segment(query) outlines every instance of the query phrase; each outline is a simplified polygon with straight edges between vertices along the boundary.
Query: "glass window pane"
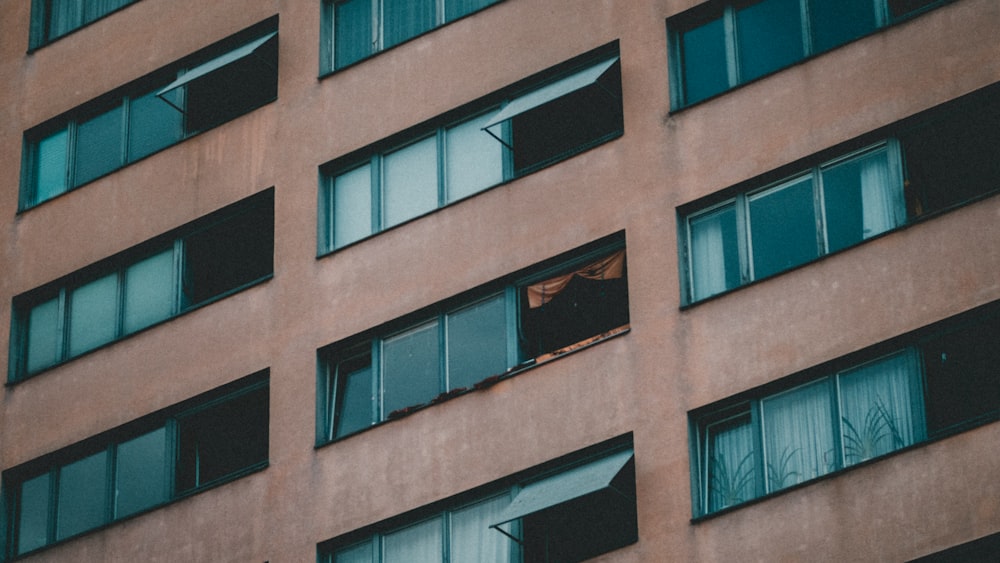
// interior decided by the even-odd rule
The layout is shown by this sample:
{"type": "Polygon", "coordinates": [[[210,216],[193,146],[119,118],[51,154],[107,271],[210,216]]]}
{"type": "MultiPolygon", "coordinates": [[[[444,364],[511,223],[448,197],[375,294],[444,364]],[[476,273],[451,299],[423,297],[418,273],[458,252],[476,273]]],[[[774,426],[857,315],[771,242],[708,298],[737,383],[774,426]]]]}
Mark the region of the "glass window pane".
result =
{"type": "Polygon", "coordinates": [[[746,82],[790,65],[804,57],[799,0],[762,0],[736,10],[737,41],[740,82],[746,82]]]}
{"type": "Polygon", "coordinates": [[[447,129],[446,140],[447,201],[452,202],[503,182],[503,145],[480,128],[492,117],[488,114],[473,119],[447,129]]]}
{"type": "Polygon", "coordinates": [[[117,9],[129,3],[132,0],[91,0],[88,2],[84,2],[85,9],[84,20],[88,23],[108,14],[117,9]]]}
{"type": "Polygon", "coordinates": [[[67,151],[68,133],[66,129],[62,129],[46,137],[38,142],[35,151],[33,178],[33,203],[40,203],[66,191],[67,151]]]}
{"type": "Polygon", "coordinates": [[[99,526],[105,523],[107,506],[107,452],[103,451],[62,467],[59,472],[58,486],[56,540],[62,539],[99,526]]]}
{"type": "Polygon", "coordinates": [[[120,444],[117,448],[116,469],[115,518],[121,518],[167,501],[167,437],[165,428],[159,428],[151,432],[120,444]]]}
{"type": "Polygon", "coordinates": [[[435,209],[438,204],[437,151],[436,137],[433,136],[384,156],[384,176],[383,228],[390,227],[435,209]]]}
{"type": "Polygon", "coordinates": [[[334,4],[334,54],[335,68],[342,68],[366,57],[371,54],[373,41],[372,27],[371,0],[349,0],[344,2],[338,2],[334,4]]]}
{"type": "Polygon", "coordinates": [[[17,544],[17,553],[21,554],[48,544],[47,534],[49,518],[50,486],[50,474],[46,473],[22,483],[20,490],[17,544]]]}
{"type": "Polygon", "coordinates": [[[61,334],[59,327],[59,298],[54,298],[33,307],[29,314],[27,336],[28,340],[27,345],[26,372],[31,373],[43,369],[54,364],[60,360],[61,334]]]}
{"type": "Polygon", "coordinates": [[[887,150],[884,148],[822,170],[828,248],[831,253],[899,226],[906,219],[901,185],[891,181],[887,150]]]}
{"type": "Polygon", "coordinates": [[[692,104],[723,91],[729,87],[728,69],[723,20],[720,15],[713,20],[683,32],[680,36],[681,62],[685,104],[692,104]]]}
{"type": "Polygon", "coordinates": [[[373,551],[372,541],[369,540],[363,543],[337,551],[333,555],[333,559],[332,563],[372,563],[373,551]]]}
{"type": "Polygon", "coordinates": [[[134,332],[170,317],[173,311],[174,297],[174,263],[173,250],[168,250],[135,263],[126,269],[124,325],[126,334],[134,332]]]}
{"type": "Polygon", "coordinates": [[[708,512],[712,512],[750,500],[756,496],[756,471],[754,439],[750,412],[711,424],[706,428],[707,446],[707,490],[708,512]]]}
{"type": "Polygon", "coordinates": [[[439,372],[439,341],[437,321],[433,321],[398,335],[385,339],[382,346],[383,354],[383,417],[387,417],[394,411],[408,407],[426,403],[436,397],[441,391],[439,372]]]}
{"type": "Polygon", "coordinates": [[[118,291],[117,274],[110,274],[83,285],[73,290],[70,296],[70,356],[76,356],[115,339],[116,333],[118,291]]]}
{"type": "Polygon", "coordinates": [[[819,53],[838,46],[874,31],[876,27],[875,12],[875,3],[871,0],[812,0],[809,5],[812,23],[813,51],[819,53]]]}
{"type": "Polygon", "coordinates": [[[498,0],[445,0],[446,12],[446,21],[451,21],[473,12],[491,4],[498,0]]]}
{"type": "Polygon", "coordinates": [[[374,422],[373,409],[373,386],[370,354],[366,353],[337,363],[332,374],[331,390],[333,394],[331,398],[333,427],[330,435],[331,439],[340,438],[368,427],[374,422]]]}
{"type": "Polygon", "coordinates": [[[383,18],[383,48],[388,48],[405,41],[433,28],[436,21],[436,0],[383,0],[382,14],[383,18]]]}
{"type": "Polygon", "coordinates": [[[442,528],[440,518],[436,518],[384,535],[384,544],[383,563],[442,563],[443,553],[442,528]]]}
{"type": "Polygon", "coordinates": [[[503,373],[507,367],[507,357],[506,316],[505,299],[501,295],[454,312],[447,316],[447,341],[448,389],[470,388],[476,383],[490,376],[503,373]]]}
{"type": "Polygon", "coordinates": [[[77,129],[76,153],[74,185],[80,185],[114,170],[122,165],[122,108],[118,106],[89,120],[80,123],[77,129]]]}
{"type": "Polygon", "coordinates": [[[371,166],[366,165],[337,176],[334,180],[332,203],[333,239],[333,248],[339,248],[372,234],[372,206],[371,166]]]}
{"type": "Polygon", "coordinates": [[[176,143],[182,138],[183,130],[183,115],[180,110],[171,106],[153,91],[142,96],[132,99],[129,107],[128,160],[134,161],[176,143]]]}
{"type": "Polygon", "coordinates": [[[841,374],[839,380],[841,399],[841,419],[842,443],[845,465],[856,464],[912,444],[923,437],[922,410],[918,356],[912,349],[900,353],[874,361],[841,374]]]}
{"type": "Polygon", "coordinates": [[[779,490],[801,482],[821,476],[838,468],[838,457],[834,447],[830,390],[829,380],[825,379],[762,400],[764,444],[766,478],[769,492],[779,490]]]}
{"type": "Polygon", "coordinates": [[[811,175],[751,197],[749,203],[751,246],[754,279],[760,279],[815,259],[818,255],[818,249],[812,180],[811,175]]]}
{"type": "Polygon", "coordinates": [[[691,284],[692,300],[696,301],[738,286],[741,280],[738,243],[736,209],[734,204],[730,203],[718,209],[693,217],[689,219],[690,235],[691,284]]]}
{"type": "Polygon", "coordinates": [[[83,3],[79,0],[51,0],[48,16],[48,37],[51,39],[61,36],[81,26],[83,21],[83,3]]]}
{"type": "MultiPolygon", "coordinates": [[[[450,561],[457,562],[508,563],[511,559],[510,551],[514,543],[507,537],[490,527],[498,518],[510,503],[510,499],[504,495],[455,511],[451,514],[450,545],[450,561]]],[[[510,534],[510,524],[506,524],[502,528],[510,534]]]]}

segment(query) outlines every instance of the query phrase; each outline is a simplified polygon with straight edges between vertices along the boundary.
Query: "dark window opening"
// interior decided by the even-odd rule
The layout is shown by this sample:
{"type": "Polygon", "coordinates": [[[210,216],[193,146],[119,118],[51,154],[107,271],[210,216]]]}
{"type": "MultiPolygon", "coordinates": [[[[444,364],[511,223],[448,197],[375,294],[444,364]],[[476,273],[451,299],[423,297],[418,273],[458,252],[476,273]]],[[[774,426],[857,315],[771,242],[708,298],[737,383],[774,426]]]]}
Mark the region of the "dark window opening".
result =
{"type": "Polygon", "coordinates": [[[184,306],[193,306],[266,277],[273,272],[273,200],[269,200],[269,205],[260,205],[249,211],[227,219],[213,226],[187,237],[184,242],[184,306]]]}
{"type": "Polygon", "coordinates": [[[594,84],[565,95],[513,117],[511,121],[515,175],[522,175],[535,169],[589,147],[622,132],[623,122],[621,103],[621,79],[619,66],[616,62],[613,69],[604,73],[594,84]]]}
{"type": "Polygon", "coordinates": [[[888,0],[890,16],[893,18],[901,17],[929,6],[941,0],[888,0]]]}
{"type": "Polygon", "coordinates": [[[584,267],[521,289],[521,320],[522,356],[535,357],[555,351],[629,324],[627,281],[627,267],[623,250],[584,267]],[[565,285],[560,289],[560,279],[565,285]]]}
{"type": "Polygon", "coordinates": [[[188,83],[186,93],[186,129],[189,133],[209,129],[244,114],[277,98],[277,38],[271,38],[250,54],[213,71],[188,83]]]}
{"type": "Polygon", "coordinates": [[[184,492],[213,482],[266,461],[268,454],[268,389],[264,387],[243,394],[178,420],[178,457],[176,475],[176,487],[178,492],[184,492]]]}

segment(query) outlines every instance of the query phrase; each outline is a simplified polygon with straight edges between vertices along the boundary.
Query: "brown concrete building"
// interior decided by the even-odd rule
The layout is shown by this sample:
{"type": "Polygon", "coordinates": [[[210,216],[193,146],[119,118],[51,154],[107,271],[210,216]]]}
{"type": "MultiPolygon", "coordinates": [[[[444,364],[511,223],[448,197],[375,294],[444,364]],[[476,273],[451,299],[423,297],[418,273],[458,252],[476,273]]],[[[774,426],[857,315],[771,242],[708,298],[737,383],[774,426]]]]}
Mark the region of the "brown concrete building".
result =
{"type": "Polygon", "coordinates": [[[9,378],[0,392],[0,469],[3,477],[2,558],[22,561],[360,562],[997,561],[1000,554],[1000,142],[1000,2],[986,0],[2,0],[0,8],[0,295],[9,378]]]}

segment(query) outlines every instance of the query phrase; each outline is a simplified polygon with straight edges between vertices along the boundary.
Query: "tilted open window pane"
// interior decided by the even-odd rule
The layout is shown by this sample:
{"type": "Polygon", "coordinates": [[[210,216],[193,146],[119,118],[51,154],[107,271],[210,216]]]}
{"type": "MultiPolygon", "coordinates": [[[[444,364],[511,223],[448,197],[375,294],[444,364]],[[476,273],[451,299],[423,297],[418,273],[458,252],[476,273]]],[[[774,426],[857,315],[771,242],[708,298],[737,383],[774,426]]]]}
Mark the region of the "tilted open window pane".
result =
{"type": "Polygon", "coordinates": [[[70,295],[70,330],[69,355],[75,356],[112,341],[117,336],[118,300],[118,274],[112,274],[97,279],[75,289],[70,295]]]}
{"type": "Polygon", "coordinates": [[[22,483],[19,493],[19,513],[18,520],[17,553],[21,554],[43,546],[48,543],[48,531],[50,496],[50,473],[45,473],[39,476],[27,480],[22,483]]]}
{"type": "Polygon", "coordinates": [[[447,330],[448,389],[470,388],[476,383],[490,376],[503,373],[507,367],[506,302],[503,295],[500,295],[446,315],[447,330]]]}
{"type": "Polygon", "coordinates": [[[331,426],[328,439],[337,439],[367,428],[375,421],[373,373],[370,352],[365,352],[335,364],[329,391],[331,393],[329,410],[331,426]]]}
{"type": "Polygon", "coordinates": [[[136,263],[126,268],[125,281],[125,296],[124,329],[125,333],[135,332],[170,317],[174,312],[175,291],[174,286],[174,255],[172,250],[168,249],[136,263]]]}
{"type": "Polygon", "coordinates": [[[441,392],[440,374],[440,356],[439,327],[436,321],[412,329],[384,340],[382,349],[383,375],[383,403],[382,408],[383,416],[387,416],[395,411],[428,402],[441,392]]]}
{"type": "Polygon", "coordinates": [[[108,465],[107,452],[103,451],[62,467],[59,472],[58,485],[56,531],[56,539],[62,539],[101,525],[108,519],[107,508],[107,479],[108,465]]]}
{"type": "Polygon", "coordinates": [[[167,433],[165,428],[161,427],[151,432],[122,443],[117,447],[115,479],[115,518],[122,518],[165,502],[169,495],[167,475],[168,467],[167,433]]]}
{"type": "Polygon", "coordinates": [[[383,228],[388,228],[433,210],[438,206],[437,138],[433,136],[386,155],[383,161],[384,186],[383,217],[383,228]]]}

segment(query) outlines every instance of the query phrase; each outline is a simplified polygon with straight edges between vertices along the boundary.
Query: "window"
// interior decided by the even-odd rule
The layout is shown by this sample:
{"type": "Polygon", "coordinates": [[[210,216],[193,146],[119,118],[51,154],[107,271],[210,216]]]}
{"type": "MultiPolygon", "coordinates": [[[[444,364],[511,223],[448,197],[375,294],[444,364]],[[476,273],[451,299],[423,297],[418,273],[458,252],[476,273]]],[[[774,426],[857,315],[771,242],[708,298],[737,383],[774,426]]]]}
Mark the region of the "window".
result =
{"type": "Polygon", "coordinates": [[[559,263],[555,267],[536,269],[472,292],[470,297],[433,307],[433,312],[421,314],[376,329],[373,333],[320,349],[321,377],[319,442],[336,440],[365,429],[374,424],[409,413],[419,407],[484,385],[520,365],[541,362],[622,331],[629,325],[625,249],[609,249],[605,243],[559,263]]]}
{"type": "Polygon", "coordinates": [[[1000,413],[1000,381],[994,368],[1000,356],[992,344],[1000,335],[1000,308],[996,304],[846,358],[772,386],[700,410],[691,416],[696,433],[698,499],[695,504],[696,516],[712,513],[822,476],[880,456],[996,418],[1000,413]]]}
{"type": "Polygon", "coordinates": [[[1000,145],[1000,100],[995,87],[890,128],[891,138],[859,150],[854,150],[758,188],[759,181],[749,181],[750,187],[727,199],[709,198],[707,203],[697,203],[681,211],[684,226],[686,301],[694,302],[773,275],[859,243],[926,216],[994,192],[1000,175],[1000,163],[991,156],[1000,145]]]}
{"type": "Polygon", "coordinates": [[[620,135],[623,130],[620,67],[617,56],[582,65],[573,62],[570,72],[547,82],[530,81],[532,86],[490,96],[456,112],[463,116],[434,127],[420,126],[400,140],[392,138],[322,166],[319,252],[330,252],[501,183],[553,163],[620,135]],[[501,108],[497,107],[502,96],[510,100],[501,108]]]}
{"type": "Polygon", "coordinates": [[[460,18],[498,2],[500,0],[325,0],[323,6],[323,71],[330,71],[343,68],[383,50],[399,44],[435,28],[460,18]]]}
{"type": "Polygon", "coordinates": [[[122,89],[70,112],[68,116],[60,118],[25,133],[25,173],[22,180],[21,209],[27,209],[107,174],[198,133],[233,119],[275,99],[277,95],[277,33],[269,32],[247,43],[246,36],[261,35],[256,25],[250,32],[243,32],[205,51],[215,56],[201,54],[153,73],[122,89]]]}
{"type": "Polygon", "coordinates": [[[83,27],[117,10],[133,3],[138,0],[32,0],[32,21],[30,45],[32,49],[40,47],[79,28],[83,27]]]}
{"type": "Polygon", "coordinates": [[[672,95],[674,108],[687,106],[711,97],[724,91],[789,66],[809,56],[829,50],[875,31],[934,3],[939,0],[725,0],[721,2],[708,2],[668,20],[668,30],[671,40],[671,62],[675,79],[672,83],[681,85],[672,95]]]}
{"type": "Polygon", "coordinates": [[[9,557],[18,556],[158,506],[187,494],[233,479],[264,467],[268,459],[268,385],[266,372],[262,372],[76,445],[4,472],[4,480],[9,510],[9,557]]]}
{"type": "Polygon", "coordinates": [[[196,222],[36,290],[15,298],[14,341],[10,381],[17,381],[194,308],[268,278],[273,272],[273,191],[269,190],[196,222]]]}
{"type": "Polygon", "coordinates": [[[573,463],[560,463],[555,470],[533,469],[461,496],[461,500],[448,500],[376,526],[377,531],[363,530],[319,545],[320,561],[327,563],[371,563],[469,561],[485,563],[578,562],[637,542],[637,530],[634,455],[632,447],[619,447],[586,456],[576,454],[573,463]]]}

